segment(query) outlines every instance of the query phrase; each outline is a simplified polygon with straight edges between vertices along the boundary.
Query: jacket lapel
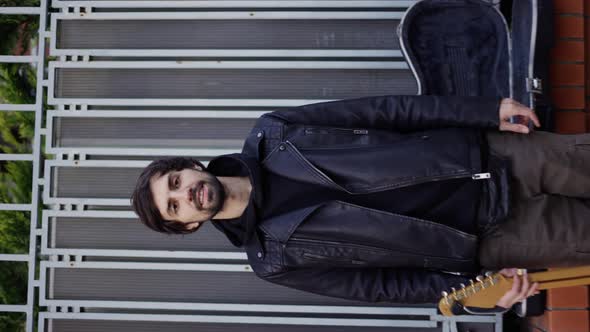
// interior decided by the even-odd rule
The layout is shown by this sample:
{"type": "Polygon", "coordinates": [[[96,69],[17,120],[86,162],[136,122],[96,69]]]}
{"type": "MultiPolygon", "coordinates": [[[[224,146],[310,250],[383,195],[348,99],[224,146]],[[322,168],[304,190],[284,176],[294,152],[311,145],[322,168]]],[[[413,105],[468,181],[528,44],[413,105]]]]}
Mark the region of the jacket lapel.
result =
{"type": "Polygon", "coordinates": [[[282,243],[286,243],[296,229],[309,215],[324,204],[320,204],[313,206],[295,210],[264,220],[259,226],[266,234],[282,243]]]}
{"type": "Polygon", "coordinates": [[[263,162],[263,167],[267,170],[275,174],[294,180],[306,183],[328,187],[340,191],[350,192],[341,186],[334,182],[331,178],[316,167],[300,153],[291,142],[287,141],[277,146],[267,157],[263,162]]]}

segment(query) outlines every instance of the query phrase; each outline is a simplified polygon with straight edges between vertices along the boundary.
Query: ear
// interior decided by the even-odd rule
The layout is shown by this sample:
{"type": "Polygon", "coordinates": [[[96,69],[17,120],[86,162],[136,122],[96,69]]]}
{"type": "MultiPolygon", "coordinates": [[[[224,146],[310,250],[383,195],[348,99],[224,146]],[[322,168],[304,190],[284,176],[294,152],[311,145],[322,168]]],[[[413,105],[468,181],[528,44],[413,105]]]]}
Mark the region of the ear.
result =
{"type": "Polygon", "coordinates": [[[193,168],[199,171],[203,171],[203,170],[201,166],[195,164],[193,167],[195,167],[193,168]]]}

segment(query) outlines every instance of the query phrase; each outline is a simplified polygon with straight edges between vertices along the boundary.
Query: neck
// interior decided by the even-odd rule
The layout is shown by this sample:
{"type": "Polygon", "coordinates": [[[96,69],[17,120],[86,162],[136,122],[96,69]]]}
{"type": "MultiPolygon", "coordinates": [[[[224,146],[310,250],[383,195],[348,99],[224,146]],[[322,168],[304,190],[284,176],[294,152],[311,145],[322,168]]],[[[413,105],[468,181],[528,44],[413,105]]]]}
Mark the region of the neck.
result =
{"type": "Polygon", "coordinates": [[[218,177],[218,179],[222,185],[225,191],[225,199],[223,207],[212,219],[233,219],[241,216],[246,208],[249,202],[252,188],[249,177],[218,177]]]}

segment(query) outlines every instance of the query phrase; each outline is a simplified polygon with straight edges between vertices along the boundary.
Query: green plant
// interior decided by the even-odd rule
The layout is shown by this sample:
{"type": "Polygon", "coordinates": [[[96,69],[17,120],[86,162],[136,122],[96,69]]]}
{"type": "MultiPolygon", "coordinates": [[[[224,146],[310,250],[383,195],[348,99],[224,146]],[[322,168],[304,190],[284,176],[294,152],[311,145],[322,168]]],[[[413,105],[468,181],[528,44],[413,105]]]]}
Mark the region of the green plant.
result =
{"type": "Polygon", "coordinates": [[[24,313],[4,313],[0,318],[0,331],[13,332],[25,332],[25,327],[23,323],[26,317],[24,313]]]}
{"type": "MultiPolygon", "coordinates": [[[[0,102],[11,104],[35,104],[35,92],[36,78],[33,69],[27,64],[0,64],[0,102]]],[[[30,146],[31,140],[34,134],[34,114],[30,112],[2,112],[0,115],[0,150],[5,153],[25,153],[30,151],[30,146]]]]}
{"type": "MultiPolygon", "coordinates": [[[[0,64],[0,103],[13,104],[34,104],[36,80],[34,69],[29,64],[0,64]]],[[[31,145],[34,134],[34,112],[4,112],[0,111],[0,153],[31,153],[31,145]]],[[[19,161],[0,162],[0,203],[31,203],[32,173],[31,162],[19,161]]],[[[0,15],[0,54],[22,54],[27,51],[38,28],[38,20],[37,16],[17,15],[0,15]]],[[[11,254],[29,253],[30,216],[28,212],[16,211],[0,211],[0,253],[11,254]]],[[[0,303],[13,304],[26,304],[28,273],[27,264],[22,262],[0,262],[0,303]]],[[[24,313],[1,313],[0,318],[0,331],[25,331],[24,313]]],[[[0,0],[0,6],[39,6],[39,0],[0,0]]]]}
{"type": "Polygon", "coordinates": [[[10,6],[15,7],[35,6],[39,6],[39,0],[0,0],[0,7],[6,7],[10,6]]]}
{"type": "MultiPolygon", "coordinates": [[[[0,54],[22,54],[28,49],[30,41],[31,41],[38,30],[38,17],[31,15],[0,15],[0,36],[3,36],[0,40],[0,54]]],[[[33,6],[39,6],[39,0],[22,0],[18,1],[12,0],[0,0],[0,7],[12,7],[16,6],[20,7],[33,6]]]]}

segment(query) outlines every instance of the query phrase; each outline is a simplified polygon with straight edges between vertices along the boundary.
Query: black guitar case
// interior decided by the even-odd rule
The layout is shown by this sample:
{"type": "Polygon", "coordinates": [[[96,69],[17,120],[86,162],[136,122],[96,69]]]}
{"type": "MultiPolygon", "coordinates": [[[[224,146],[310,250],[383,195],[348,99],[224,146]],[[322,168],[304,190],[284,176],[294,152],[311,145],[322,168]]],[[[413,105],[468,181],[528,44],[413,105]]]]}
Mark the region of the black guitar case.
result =
{"type": "Polygon", "coordinates": [[[501,7],[481,0],[421,0],[406,11],[398,28],[398,32],[402,51],[418,83],[419,94],[445,95],[510,97],[534,109],[541,120],[543,130],[553,130],[552,110],[548,93],[549,51],[553,41],[552,26],[552,0],[525,0],[503,1],[501,7]]]}

